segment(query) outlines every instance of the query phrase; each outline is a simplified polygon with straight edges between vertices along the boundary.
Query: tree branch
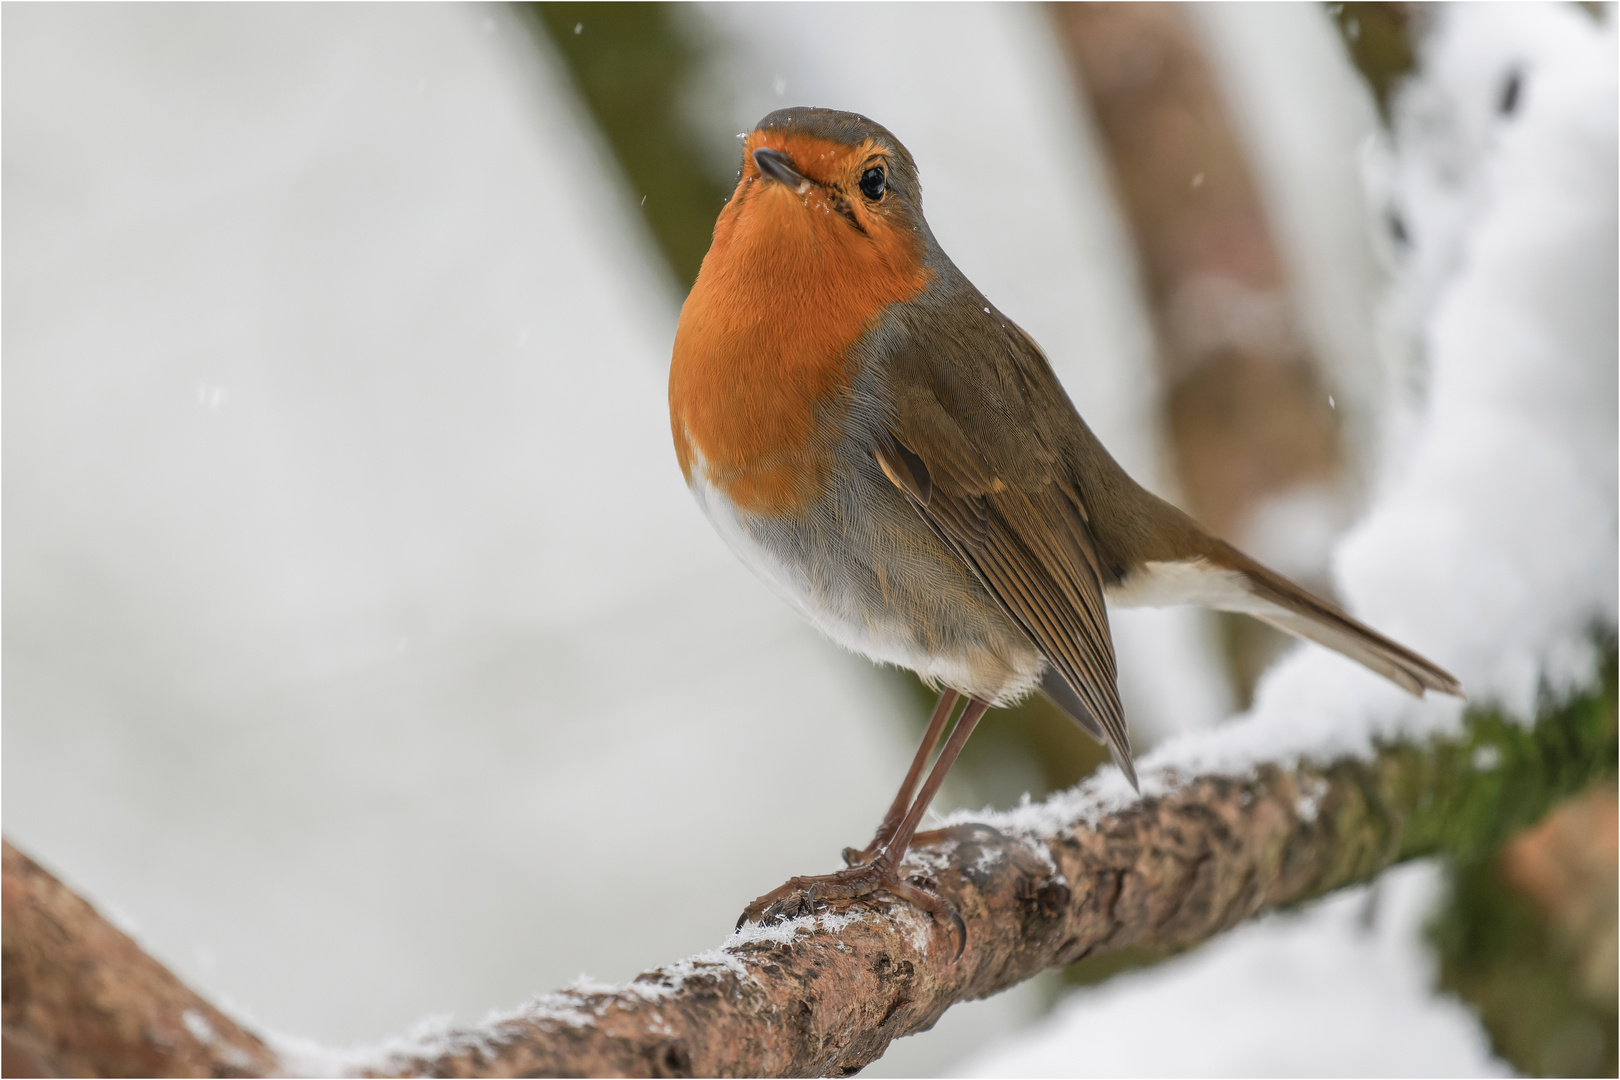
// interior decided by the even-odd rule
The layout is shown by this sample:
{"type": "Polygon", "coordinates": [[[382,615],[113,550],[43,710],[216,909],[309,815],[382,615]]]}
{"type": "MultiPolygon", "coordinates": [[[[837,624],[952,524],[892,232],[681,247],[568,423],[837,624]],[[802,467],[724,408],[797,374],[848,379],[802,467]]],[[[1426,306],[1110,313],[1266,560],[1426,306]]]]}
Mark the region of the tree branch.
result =
{"type": "MultiPolygon", "coordinates": [[[[1368,878],[1392,862],[1429,853],[1486,851],[1568,794],[1616,771],[1613,656],[1601,691],[1552,712],[1533,730],[1478,712],[1458,739],[1386,747],[1370,760],[1298,767],[1260,766],[1247,778],[1203,777],[1094,821],[1060,820],[1054,801],[1051,828],[1015,833],[969,824],[920,837],[907,864],[954,902],[969,929],[965,951],[955,960],[952,934],[908,905],[876,902],[735,936],[724,948],[643,974],[623,988],[570,988],[476,1027],[450,1031],[359,1064],[369,1073],[462,1076],[569,1075],[848,1075],[879,1056],[892,1039],[929,1028],[956,1001],[988,996],[1048,968],[1131,945],[1166,952],[1189,947],[1258,913],[1368,878]]],[[[259,1043],[199,1000],[53,879],[7,847],[5,866],[5,1023],[7,1032],[60,1071],[189,1074],[271,1072],[280,1067],[259,1043]],[[203,1016],[215,1039],[198,1039],[186,1011],[203,1016]]]]}
{"type": "Polygon", "coordinates": [[[25,1054],[40,1071],[30,1075],[109,1076],[259,1076],[277,1072],[278,1062],[262,1042],[199,997],[58,880],[7,843],[3,843],[3,910],[0,914],[0,935],[3,939],[3,1029],[8,1063],[20,1063],[25,1054]]]}

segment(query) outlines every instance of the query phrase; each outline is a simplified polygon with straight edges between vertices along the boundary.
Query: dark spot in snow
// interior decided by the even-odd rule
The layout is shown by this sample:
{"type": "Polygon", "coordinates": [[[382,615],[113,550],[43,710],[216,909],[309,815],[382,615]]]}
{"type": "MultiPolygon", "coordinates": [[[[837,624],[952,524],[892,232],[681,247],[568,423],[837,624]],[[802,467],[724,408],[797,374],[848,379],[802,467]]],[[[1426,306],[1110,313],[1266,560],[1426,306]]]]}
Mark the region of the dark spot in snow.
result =
{"type": "Polygon", "coordinates": [[[1388,209],[1385,214],[1386,222],[1391,238],[1400,246],[1405,248],[1410,246],[1410,237],[1404,221],[1399,212],[1393,209],[1388,209]]]}
{"type": "Polygon", "coordinates": [[[1498,100],[1498,112],[1504,116],[1511,116],[1516,110],[1520,102],[1523,86],[1523,73],[1515,69],[1509,72],[1502,86],[1498,100]]]}

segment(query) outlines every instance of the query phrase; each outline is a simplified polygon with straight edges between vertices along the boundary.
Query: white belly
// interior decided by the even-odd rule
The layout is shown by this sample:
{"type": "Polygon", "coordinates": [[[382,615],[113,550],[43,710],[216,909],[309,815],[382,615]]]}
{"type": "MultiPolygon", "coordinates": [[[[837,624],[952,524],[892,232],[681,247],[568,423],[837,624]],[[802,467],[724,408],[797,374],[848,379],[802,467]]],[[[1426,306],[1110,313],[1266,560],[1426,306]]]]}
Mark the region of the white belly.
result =
{"type": "Polygon", "coordinates": [[[700,460],[692,468],[692,490],[703,511],[734,553],[781,598],[838,645],[876,661],[912,669],[931,685],[944,685],[996,704],[1008,704],[1027,694],[1039,680],[1043,660],[1025,634],[998,608],[964,565],[943,547],[889,482],[850,473],[833,484],[860,488],[826,500],[835,509],[803,521],[744,513],[708,482],[700,460]],[[900,535],[914,544],[898,561],[882,545],[900,535]],[[837,519],[837,506],[861,506],[864,512],[853,518],[837,519]]]}

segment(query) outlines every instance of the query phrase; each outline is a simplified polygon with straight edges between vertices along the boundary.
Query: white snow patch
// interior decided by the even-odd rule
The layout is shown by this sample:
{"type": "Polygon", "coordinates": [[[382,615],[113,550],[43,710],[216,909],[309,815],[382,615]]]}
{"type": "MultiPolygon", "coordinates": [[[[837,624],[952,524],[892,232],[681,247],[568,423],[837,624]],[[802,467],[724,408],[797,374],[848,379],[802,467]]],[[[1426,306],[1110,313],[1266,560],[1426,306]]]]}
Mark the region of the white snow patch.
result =
{"type": "Polygon", "coordinates": [[[601,981],[585,973],[581,973],[566,989],[580,995],[586,995],[617,992],[621,985],[601,981]]]}
{"type": "Polygon", "coordinates": [[[1296,802],[1295,809],[1302,821],[1309,823],[1316,821],[1321,798],[1330,790],[1326,781],[1315,775],[1307,774],[1302,776],[1300,784],[1301,790],[1296,802]]]}
{"type": "Polygon", "coordinates": [[[897,904],[888,912],[891,918],[905,935],[912,947],[918,954],[926,956],[930,950],[930,945],[939,926],[930,914],[923,912],[909,904],[897,904]]]}
{"type": "Polygon", "coordinates": [[[259,1066],[252,1055],[220,1037],[208,1018],[197,1010],[189,1008],[182,1011],[182,1023],[195,1039],[213,1049],[226,1063],[247,1072],[255,1071],[259,1066]]]}
{"type": "Polygon", "coordinates": [[[205,1043],[212,1043],[216,1037],[215,1031],[209,1021],[197,1010],[188,1008],[182,1012],[182,1021],[187,1030],[199,1041],[205,1043]]]}
{"type": "Polygon", "coordinates": [[[834,935],[851,925],[865,920],[867,916],[863,911],[854,910],[841,913],[831,911],[805,916],[768,926],[746,924],[734,931],[722,946],[722,950],[734,950],[740,946],[759,942],[790,943],[802,932],[807,934],[819,929],[834,935]]]}

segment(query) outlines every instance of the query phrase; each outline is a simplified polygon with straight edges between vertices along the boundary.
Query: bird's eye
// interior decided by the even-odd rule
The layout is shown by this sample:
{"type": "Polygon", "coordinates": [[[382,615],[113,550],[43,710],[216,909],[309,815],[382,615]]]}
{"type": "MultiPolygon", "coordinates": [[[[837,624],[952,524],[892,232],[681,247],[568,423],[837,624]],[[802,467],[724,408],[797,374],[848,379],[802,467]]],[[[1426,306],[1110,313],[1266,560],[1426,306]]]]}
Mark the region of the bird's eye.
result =
{"type": "Polygon", "coordinates": [[[875,201],[884,195],[886,180],[884,170],[875,166],[865,171],[860,180],[860,187],[864,195],[869,199],[875,201]]]}

